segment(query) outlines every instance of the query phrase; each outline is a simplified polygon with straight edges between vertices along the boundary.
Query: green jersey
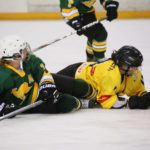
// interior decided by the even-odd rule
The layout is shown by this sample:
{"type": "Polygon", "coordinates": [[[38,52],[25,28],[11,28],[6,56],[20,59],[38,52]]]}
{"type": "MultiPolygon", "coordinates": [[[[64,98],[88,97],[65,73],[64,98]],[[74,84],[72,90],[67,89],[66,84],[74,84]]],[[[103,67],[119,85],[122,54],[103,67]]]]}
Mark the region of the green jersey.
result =
{"type": "Polygon", "coordinates": [[[0,101],[3,102],[10,104],[11,103],[15,104],[15,106],[20,107],[25,106],[34,102],[35,102],[38,94],[38,86],[43,76],[48,73],[48,72],[45,67],[45,65],[42,60],[34,55],[30,55],[28,59],[24,62],[23,63],[23,70],[18,70],[7,64],[3,65],[5,66],[0,66],[0,101]]]}
{"type": "MultiPolygon", "coordinates": [[[[96,0],[60,0],[60,6],[62,14],[62,15],[65,19],[69,20],[80,15],[80,14],[85,13],[96,11],[95,10],[93,6],[95,4],[96,0]]],[[[101,4],[105,1],[103,0],[99,0],[101,4]]]]}

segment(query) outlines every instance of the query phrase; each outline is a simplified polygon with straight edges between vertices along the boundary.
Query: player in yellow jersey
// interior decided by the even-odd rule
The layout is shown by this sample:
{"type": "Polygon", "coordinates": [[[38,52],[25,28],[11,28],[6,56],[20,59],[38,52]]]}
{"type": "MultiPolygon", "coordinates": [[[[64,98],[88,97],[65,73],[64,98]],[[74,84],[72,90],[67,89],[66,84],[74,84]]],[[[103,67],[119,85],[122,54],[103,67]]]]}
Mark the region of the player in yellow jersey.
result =
{"type": "MultiPolygon", "coordinates": [[[[101,107],[106,109],[115,108],[122,108],[127,105],[127,99],[123,98],[122,97],[122,96],[127,95],[129,98],[129,107],[133,109],[134,108],[139,108],[143,109],[148,107],[150,103],[150,93],[146,91],[144,84],[143,77],[141,72],[139,68],[142,65],[143,57],[140,51],[136,48],[132,46],[123,46],[118,50],[113,52],[110,59],[104,61],[99,63],[98,62],[94,62],[78,63],[71,65],[60,71],[57,73],[63,75],[70,76],[76,79],[81,79],[85,81],[90,87],[88,91],[87,90],[87,94],[82,97],[84,102],[84,99],[92,100],[96,100],[101,107]]],[[[82,90],[79,86],[79,91],[82,90]]]]}
{"type": "MultiPolygon", "coordinates": [[[[102,60],[105,56],[105,52],[107,48],[106,43],[107,36],[107,32],[105,28],[102,24],[103,23],[99,23],[83,31],[79,29],[88,24],[97,20],[94,5],[96,1],[97,0],[60,0],[60,5],[62,16],[63,16],[66,23],[74,29],[77,30],[77,34],[80,35],[84,34],[87,38],[86,53],[87,57],[87,61],[98,61],[102,60]]],[[[106,12],[107,20],[111,21],[117,18],[118,14],[117,11],[119,4],[120,3],[114,0],[98,0],[106,12]]]]}

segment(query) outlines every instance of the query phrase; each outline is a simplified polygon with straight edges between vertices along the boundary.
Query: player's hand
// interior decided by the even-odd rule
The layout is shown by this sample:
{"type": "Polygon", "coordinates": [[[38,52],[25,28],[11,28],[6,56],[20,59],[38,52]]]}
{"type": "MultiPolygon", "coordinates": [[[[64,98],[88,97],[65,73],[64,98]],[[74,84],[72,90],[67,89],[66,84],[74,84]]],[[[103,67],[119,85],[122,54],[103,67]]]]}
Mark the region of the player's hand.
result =
{"type": "MultiPolygon", "coordinates": [[[[3,102],[1,102],[0,105],[0,116],[2,116],[12,112],[16,110],[18,109],[13,105],[15,104],[7,104],[3,102]]],[[[12,116],[11,118],[15,117],[16,116],[12,116]]]]}
{"type": "Polygon", "coordinates": [[[54,103],[54,95],[56,91],[57,91],[56,86],[54,83],[48,82],[43,82],[40,87],[39,90],[39,95],[38,99],[45,101],[51,101],[51,103],[54,103]]]}
{"type": "Polygon", "coordinates": [[[106,1],[105,6],[106,12],[107,10],[106,16],[107,14],[107,20],[112,21],[112,20],[117,18],[118,16],[118,12],[117,11],[119,4],[117,1],[112,1],[114,0],[110,1],[106,1]]]}
{"type": "Polygon", "coordinates": [[[130,109],[147,109],[150,105],[150,92],[145,93],[143,96],[132,96],[129,98],[128,105],[130,109]]]}
{"type": "Polygon", "coordinates": [[[82,35],[83,34],[82,25],[82,24],[79,17],[76,17],[68,21],[68,24],[73,28],[76,30],[78,35],[82,35]]]}

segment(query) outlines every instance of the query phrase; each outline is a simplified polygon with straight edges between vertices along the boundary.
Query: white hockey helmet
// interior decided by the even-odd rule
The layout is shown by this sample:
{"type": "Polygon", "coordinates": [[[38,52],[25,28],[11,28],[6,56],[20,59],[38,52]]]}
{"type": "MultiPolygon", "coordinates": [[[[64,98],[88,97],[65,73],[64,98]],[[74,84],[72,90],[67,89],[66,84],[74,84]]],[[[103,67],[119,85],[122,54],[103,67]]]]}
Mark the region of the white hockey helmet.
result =
{"type": "Polygon", "coordinates": [[[14,35],[10,35],[12,36],[8,36],[4,37],[1,41],[0,39],[0,59],[13,59],[16,53],[17,55],[18,53],[21,54],[22,50],[27,49],[29,51],[30,49],[29,44],[23,40],[23,39],[18,36],[14,35]]]}

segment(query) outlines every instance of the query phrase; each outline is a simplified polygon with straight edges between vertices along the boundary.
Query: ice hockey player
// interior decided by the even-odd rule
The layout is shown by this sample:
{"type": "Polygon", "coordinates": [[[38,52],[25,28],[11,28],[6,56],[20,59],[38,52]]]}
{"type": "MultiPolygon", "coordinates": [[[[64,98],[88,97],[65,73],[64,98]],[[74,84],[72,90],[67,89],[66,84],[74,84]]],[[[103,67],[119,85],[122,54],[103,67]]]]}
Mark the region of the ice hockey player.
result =
{"type": "MultiPolygon", "coordinates": [[[[63,16],[66,23],[70,26],[76,30],[78,35],[85,35],[87,38],[87,44],[86,49],[87,61],[101,61],[105,56],[106,47],[107,32],[104,26],[100,23],[89,28],[83,31],[84,30],[80,30],[82,27],[88,24],[97,20],[95,12],[95,8],[93,6],[96,1],[97,0],[60,0],[60,5],[62,16],[63,16]]],[[[101,4],[104,8],[106,10],[107,20],[112,21],[112,20],[117,18],[118,14],[117,11],[119,4],[117,1],[113,0],[99,0],[101,4]]]]}
{"type": "Polygon", "coordinates": [[[102,62],[91,62],[79,63],[73,64],[65,68],[58,72],[58,74],[69,76],[73,78],[80,79],[81,79],[87,82],[90,86],[88,93],[84,98],[93,101],[91,100],[96,100],[102,109],[103,108],[108,109],[113,108],[117,109],[126,107],[128,102],[129,108],[133,109],[137,108],[141,109],[145,109],[149,107],[150,103],[150,92],[147,92],[145,88],[142,74],[139,68],[142,64],[143,60],[143,57],[140,51],[136,48],[132,46],[122,46],[119,50],[114,51],[111,56],[111,58],[102,62]],[[125,95],[129,97],[128,101],[127,98],[123,98],[124,94],[125,95]]]}
{"type": "MultiPolygon", "coordinates": [[[[44,103],[36,108],[29,111],[31,113],[64,113],[69,112],[80,107],[80,103],[78,99],[68,94],[58,93],[56,85],[54,80],[52,74],[48,72],[43,61],[38,57],[32,54],[29,44],[21,38],[17,36],[13,35],[9,36],[3,38],[0,42],[0,115],[6,114],[12,111],[35,102],[35,101],[40,100],[46,101],[44,103]]],[[[65,91],[65,86],[63,86],[64,82],[61,85],[61,79],[59,82],[59,78],[55,77],[57,84],[60,91],[62,86],[64,93],[65,91]]],[[[65,82],[68,86],[70,84],[70,80],[65,78],[65,82]]],[[[84,91],[81,90],[77,96],[84,95],[84,91]]],[[[80,81],[86,88],[87,84],[84,84],[84,81],[80,81]]],[[[71,89],[71,86],[68,87],[71,89]]],[[[73,90],[70,91],[73,92],[73,90]]]]}

